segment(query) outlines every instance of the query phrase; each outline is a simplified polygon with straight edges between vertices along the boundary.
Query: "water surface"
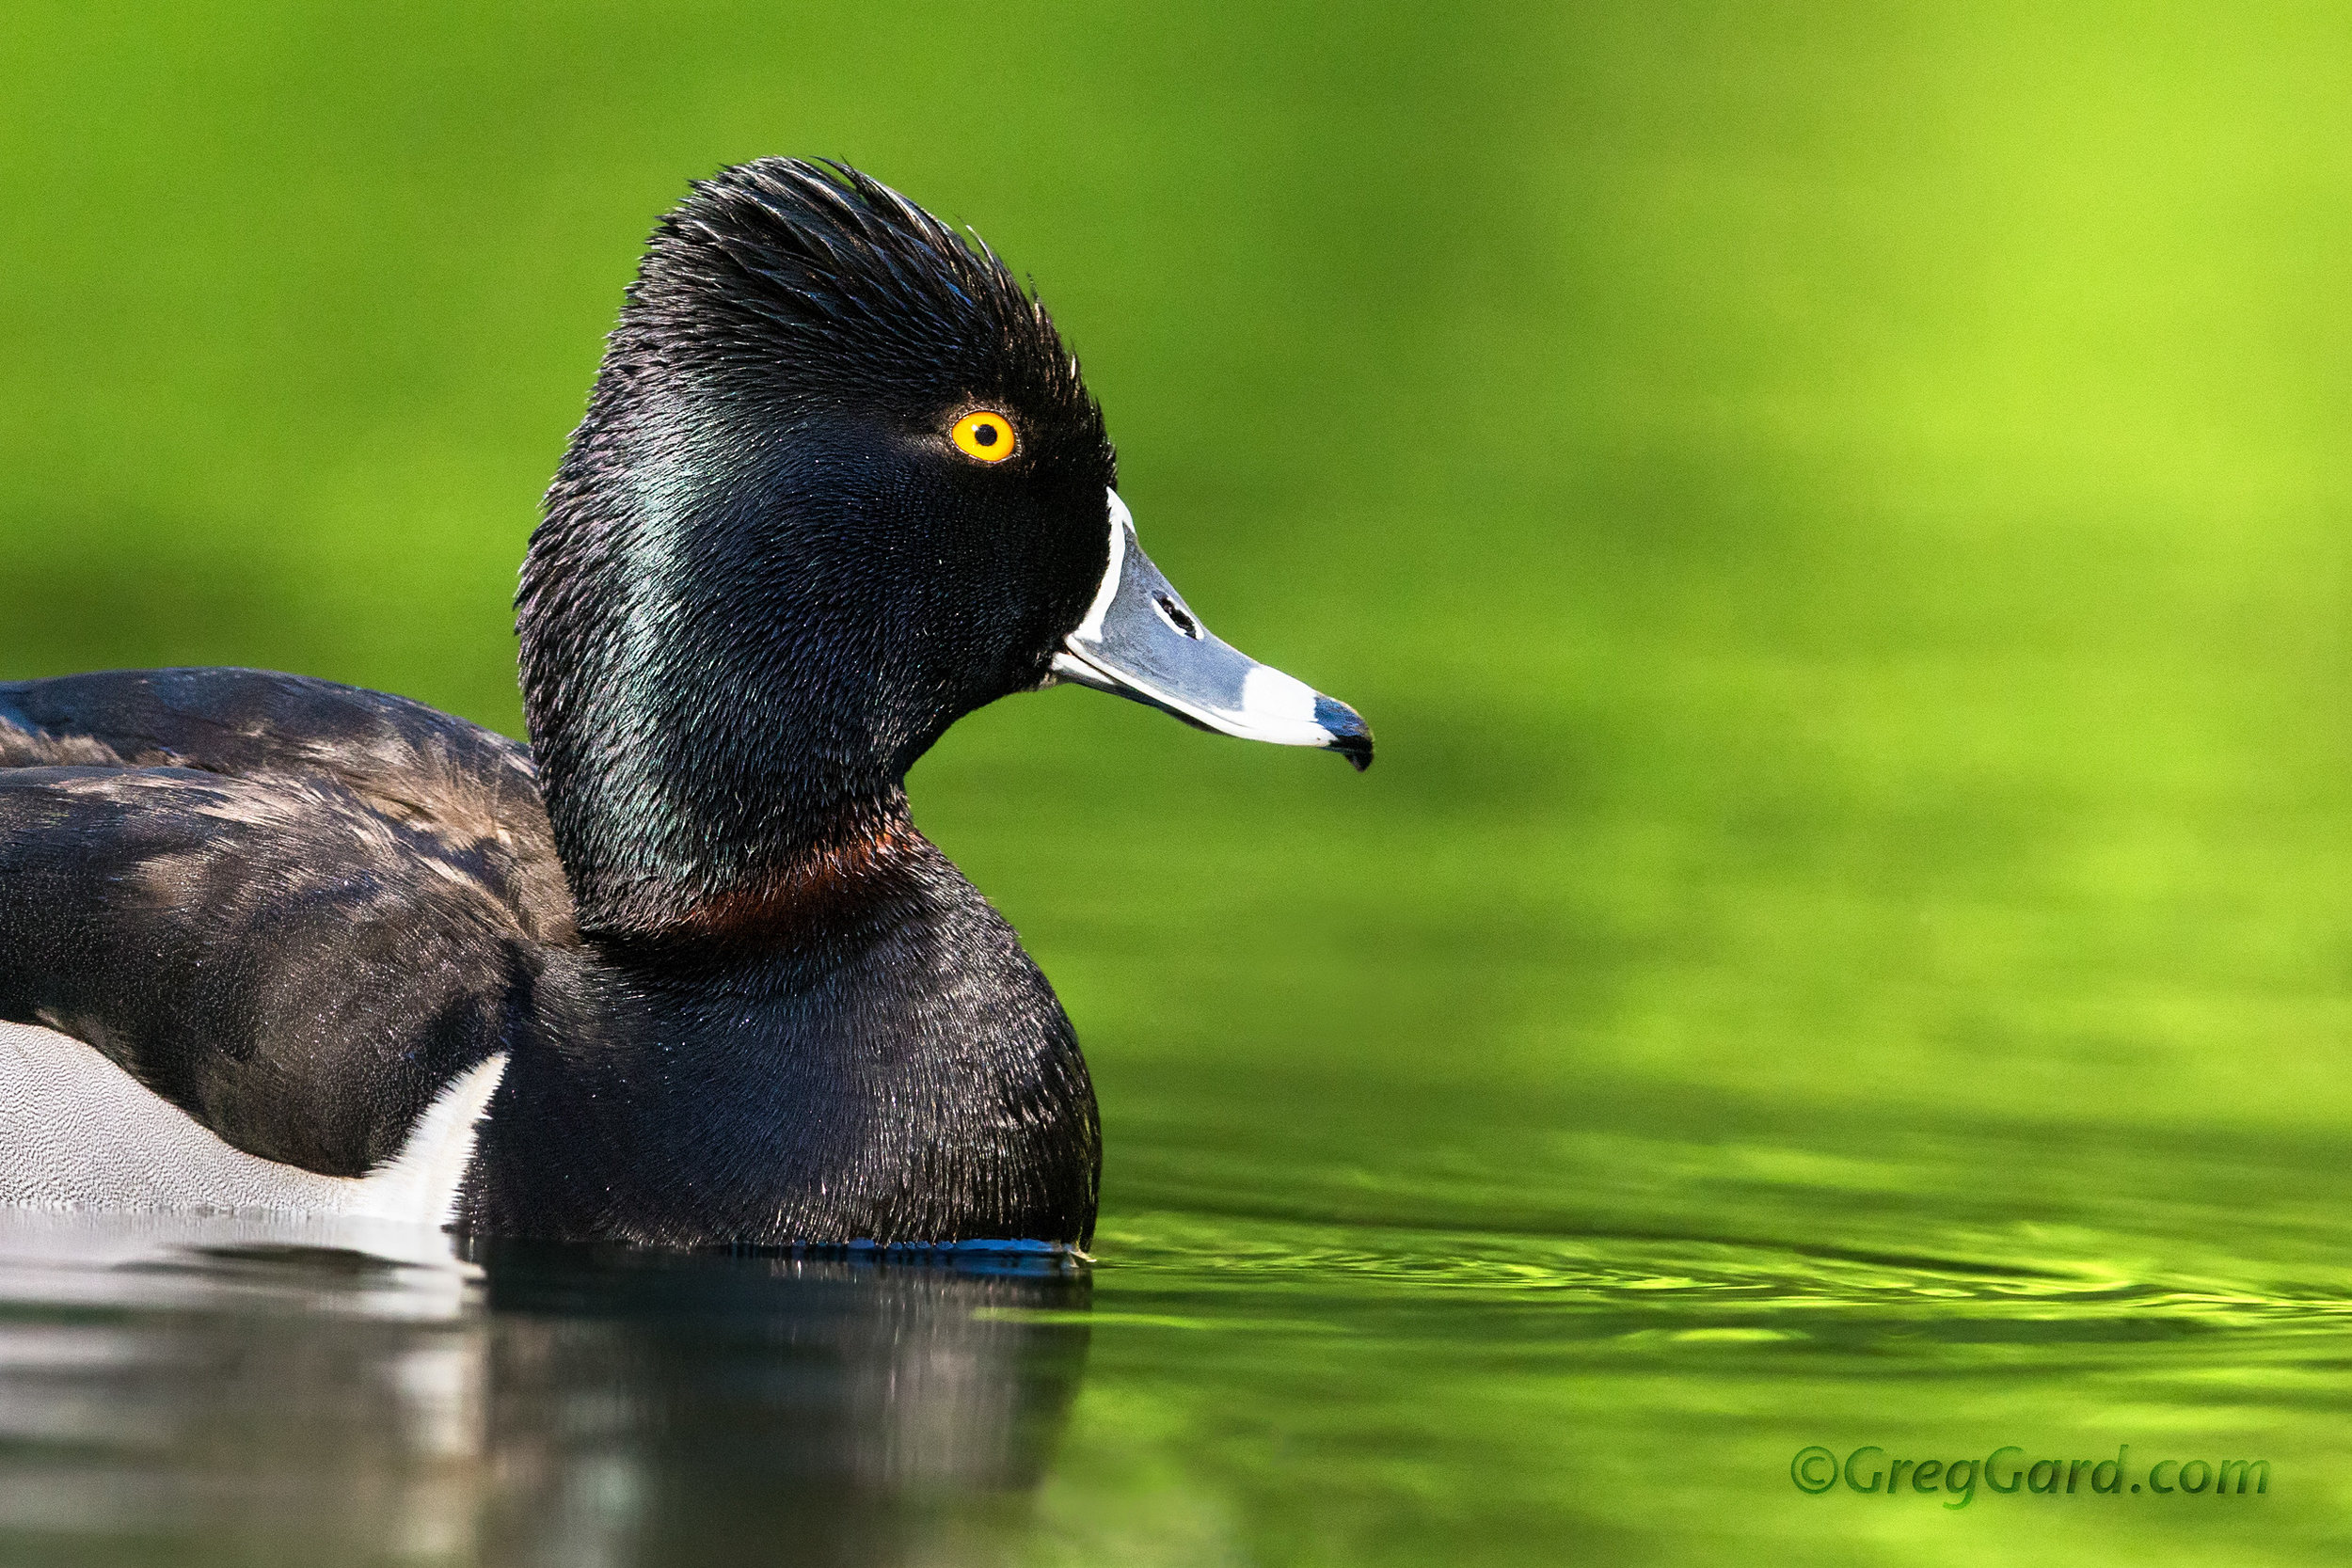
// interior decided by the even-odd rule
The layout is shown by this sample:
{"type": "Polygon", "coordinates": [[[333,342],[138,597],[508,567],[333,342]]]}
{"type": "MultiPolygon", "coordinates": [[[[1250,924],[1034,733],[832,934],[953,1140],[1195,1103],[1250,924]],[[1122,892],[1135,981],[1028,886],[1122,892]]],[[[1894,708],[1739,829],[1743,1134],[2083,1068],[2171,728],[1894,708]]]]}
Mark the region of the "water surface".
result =
{"type": "Polygon", "coordinates": [[[0,1226],[0,1562],[1529,1562],[1579,1554],[1665,1563],[1756,1555],[1804,1561],[2326,1560],[2341,1533],[2352,1280],[2338,1238],[2344,1182],[2313,1180],[2328,1150],[2059,1138],[2051,1128],[1849,1129],[1837,1153],[1724,1105],[1679,1104],[1673,1135],[1507,1104],[1445,1106],[1434,1122],[1477,1137],[1371,1164],[1306,1091],[1259,1108],[1279,1165],[1251,1138],[1149,1148],[1089,1268],[1045,1260],[730,1257],[512,1246],[437,1260],[432,1237],[329,1234],[285,1222],[13,1215],[0,1226]],[[1915,1459],[2126,1459],[2134,1481],[2158,1461],[2267,1460],[2266,1495],[1903,1494],[1802,1493],[1789,1465],[1809,1445],[1915,1459]]]}

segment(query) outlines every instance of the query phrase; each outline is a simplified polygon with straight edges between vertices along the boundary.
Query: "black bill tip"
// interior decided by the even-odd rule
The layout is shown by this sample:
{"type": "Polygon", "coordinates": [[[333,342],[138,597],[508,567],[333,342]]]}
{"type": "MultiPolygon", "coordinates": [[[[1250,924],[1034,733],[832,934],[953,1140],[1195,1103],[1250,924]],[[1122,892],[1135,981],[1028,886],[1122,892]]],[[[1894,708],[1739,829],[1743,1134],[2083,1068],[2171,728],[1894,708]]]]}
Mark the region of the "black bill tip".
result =
{"type": "Polygon", "coordinates": [[[1317,695],[1314,707],[1314,721],[1331,736],[1327,746],[1344,755],[1359,773],[1371,767],[1374,752],[1374,739],[1369,727],[1355,710],[1330,698],[1317,695]]]}

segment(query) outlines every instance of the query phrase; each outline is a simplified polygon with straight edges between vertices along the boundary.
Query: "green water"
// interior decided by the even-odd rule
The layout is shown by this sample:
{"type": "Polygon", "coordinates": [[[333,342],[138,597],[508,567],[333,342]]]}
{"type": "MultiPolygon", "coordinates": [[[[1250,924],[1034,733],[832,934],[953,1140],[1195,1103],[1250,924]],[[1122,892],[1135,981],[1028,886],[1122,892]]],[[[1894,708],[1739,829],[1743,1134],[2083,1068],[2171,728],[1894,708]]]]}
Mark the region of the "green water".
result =
{"type": "Polygon", "coordinates": [[[755,1259],[486,1257],[480,1275],[362,1262],[274,1232],[0,1226],[0,1562],[818,1560],[1050,1563],[2332,1562],[2347,1529],[2352,1189],[2352,23],[2330,6],[1638,5],[864,12],[774,7],[151,9],[107,18],[34,3],[0,29],[0,672],[206,661],[284,667],[404,691],[510,728],[512,572],[642,232],[688,175],[762,151],[840,152],[981,231],[1040,282],[1104,399],[1144,541],[1216,631],[1363,709],[1383,748],[1375,769],[1214,739],[1084,691],[1010,701],[963,724],[914,775],[917,818],[1015,920],[1077,1020],[1101,1085],[1109,1155],[1099,1264],[1074,1280],[755,1259]],[[1790,1463],[1809,1444],[1913,1460],[2114,1458],[2138,1481],[2157,1461],[2268,1460],[2265,1495],[2032,1494],[1803,1493],[1790,1463]]]}

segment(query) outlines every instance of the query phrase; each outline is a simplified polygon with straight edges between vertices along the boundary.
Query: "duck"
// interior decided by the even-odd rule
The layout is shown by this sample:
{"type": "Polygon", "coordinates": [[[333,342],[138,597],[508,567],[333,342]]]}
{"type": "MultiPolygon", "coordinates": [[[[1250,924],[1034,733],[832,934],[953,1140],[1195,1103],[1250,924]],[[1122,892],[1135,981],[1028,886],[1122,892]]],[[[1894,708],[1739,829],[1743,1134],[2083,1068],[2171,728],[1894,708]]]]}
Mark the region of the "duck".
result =
{"type": "Polygon", "coordinates": [[[1139,547],[1100,407],[1043,305],[988,245],[844,162],[765,157],[700,180],[654,228],[528,546],[516,602],[526,744],[405,698],[304,676],[227,667],[113,672],[0,683],[0,1204],[130,1211],[259,1211],[429,1224],[455,1236],[698,1248],[1086,1249],[1092,1242],[1104,1155],[1095,1096],[1073,1023],[1009,924],[911,821],[906,773],[958,719],[999,699],[1069,683],[1136,700],[1208,732],[1373,759],[1373,735],[1356,710],[1218,641],[1139,547]]]}

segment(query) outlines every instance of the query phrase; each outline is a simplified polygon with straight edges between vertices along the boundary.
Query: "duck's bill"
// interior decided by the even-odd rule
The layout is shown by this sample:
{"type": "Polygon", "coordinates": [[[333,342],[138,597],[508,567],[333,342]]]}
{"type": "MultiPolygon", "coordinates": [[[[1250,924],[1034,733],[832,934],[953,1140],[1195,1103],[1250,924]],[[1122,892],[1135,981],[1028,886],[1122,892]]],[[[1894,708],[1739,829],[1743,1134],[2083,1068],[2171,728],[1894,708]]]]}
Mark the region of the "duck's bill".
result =
{"type": "Polygon", "coordinates": [[[1253,740],[1336,750],[1360,770],[1371,765],[1374,737],[1356,710],[1245,656],[1209,633],[1139,547],[1129,511],[1114,491],[1109,495],[1110,559],[1104,578],[1085,618],[1052,662],[1055,677],[1142,702],[1203,729],[1253,740]]]}

